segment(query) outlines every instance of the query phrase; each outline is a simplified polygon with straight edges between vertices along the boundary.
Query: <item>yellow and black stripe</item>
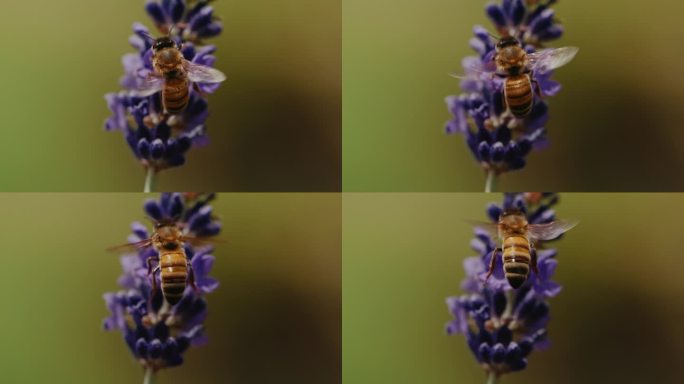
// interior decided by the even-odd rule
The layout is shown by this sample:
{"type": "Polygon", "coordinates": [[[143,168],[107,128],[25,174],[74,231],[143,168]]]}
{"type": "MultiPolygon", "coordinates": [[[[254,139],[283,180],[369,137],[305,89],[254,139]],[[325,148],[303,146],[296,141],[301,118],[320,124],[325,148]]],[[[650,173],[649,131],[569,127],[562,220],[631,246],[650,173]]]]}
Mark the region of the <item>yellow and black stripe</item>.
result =
{"type": "Polygon", "coordinates": [[[515,117],[522,118],[526,116],[530,113],[533,103],[533,95],[530,77],[528,74],[506,77],[505,88],[505,97],[507,105],[515,117]]]}
{"type": "Polygon", "coordinates": [[[530,253],[530,246],[529,241],[526,237],[520,236],[511,236],[505,238],[503,244],[503,263],[505,276],[511,286],[516,289],[518,288],[526,281],[529,274],[531,260],[530,253]]]}
{"type": "Polygon", "coordinates": [[[161,286],[163,294],[167,301],[172,305],[176,304],[182,297],[187,284],[188,272],[187,260],[184,252],[175,252],[166,252],[160,255],[160,268],[161,286]]]}
{"type": "Polygon", "coordinates": [[[181,78],[166,78],[164,87],[162,91],[162,98],[164,107],[168,113],[173,114],[181,113],[187,106],[189,101],[189,87],[187,79],[181,78]]]}

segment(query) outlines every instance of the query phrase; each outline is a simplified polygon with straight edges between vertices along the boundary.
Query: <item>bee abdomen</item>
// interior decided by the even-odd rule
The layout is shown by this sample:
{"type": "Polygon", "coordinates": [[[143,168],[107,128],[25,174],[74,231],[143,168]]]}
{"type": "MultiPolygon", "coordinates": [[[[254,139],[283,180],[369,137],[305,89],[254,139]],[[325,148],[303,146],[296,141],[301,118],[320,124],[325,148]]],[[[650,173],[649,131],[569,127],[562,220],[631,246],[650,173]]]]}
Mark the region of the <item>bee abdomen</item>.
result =
{"type": "Polygon", "coordinates": [[[168,302],[172,305],[176,304],[182,297],[187,284],[188,271],[186,258],[184,253],[173,253],[161,256],[160,271],[162,293],[168,302]]]}
{"type": "Polygon", "coordinates": [[[504,238],[503,251],[503,267],[505,276],[511,286],[516,289],[520,287],[527,279],[529,272],[531,259],[529,242],[526,237],[516,236],[504,238]]]}
{"type": "Polygon", "coordinates": [[[530,77],[526,74],[523,75],[507,77],[505,84],[505,96],[507,105],[515,117],[522,118],[530,113],[533,103],[533,95],[530,77]]]}
{"type": "Polygon", "coordinates": [[[189,99],[189,93],[188,84],[185,79],[173,78],[166,81],[162,94],[162,98],[165,109],[172,114],[176,114],[182,112],[187,106],[189,99]]]}
{"type": "Polygon", "coordinates": [[[508,265],[504,265],[505,276],[510,285],[515,289],[516,289],[523,285],[527,278],[529,274],[529,269],[528,265],[520,263],[511,263],[508,265]]]}

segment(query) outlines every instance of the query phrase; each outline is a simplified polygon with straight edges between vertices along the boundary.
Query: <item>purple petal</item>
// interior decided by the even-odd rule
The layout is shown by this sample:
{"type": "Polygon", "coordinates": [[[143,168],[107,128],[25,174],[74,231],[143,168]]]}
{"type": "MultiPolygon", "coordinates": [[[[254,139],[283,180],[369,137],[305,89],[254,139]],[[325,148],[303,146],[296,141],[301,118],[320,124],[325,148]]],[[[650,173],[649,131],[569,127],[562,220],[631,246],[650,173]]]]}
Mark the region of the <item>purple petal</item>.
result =
{"type": "Polygon", "coordinates": [[[201,92],[205,94],[213,94],[221,85],[221,83],[199,83],[198,86],[201,92]]]}
{"type": "Polygon", "coordinates": [[[483,272],[485,267],[480,257],[467,257],[463,262],[463,266],[465,270],[467,276],[472,277],[476,277],[482,272],[483,272]]]}
{"type": "Polygon", "coordinates": [[[216,258],[212,255],[199,253],[193,257],[191,263],[193,269],[197,277],[203,277],[209,274],[216,258]]]}
{"type": "Polygon", "coordinates": [[[200,290],[204,293],[210,293],[216,289],[219,285],[219,283],[216,279],[209,277],[205,277],[200,280],[197,285],[200,290]]]}
{"type": "Polygon", "coordinates": [[[141,223],[136,221],[131,224],[131,229],[133,233],[139,240],[143,240],[149,238],[149,233],[146,226],[141,223]]]}
{"type": "Polygon", "coordinates": [[[109,93],[105,95],[105,97],[109,108],[113,115],[106,121],[105,125],[105,129],[109,131],[114,130],[125,130],[128,126],[126,118],[126,110],[123,104],[121,95],[114,93],[109,93]]]}
{"type": "Polygon", "coordinates": [[[542,262],[545,259],[549,258],[553,258],[557,255],[558,251],[557,249],[553,248],[549,249],[539,250],[536,250],[537,254],[538,262],[542,262]]]}
{"type": "Polygon", "coordinates": [[[553,275],[557,266],[558,261],[554,259],[545,259],[543,263],[538,263],[540,278],[543,281],[549,280],[553,275]]]}
{"type": "Polygon", "coordinates": [[[145,5],[145,9],[148,14],[153,20],[157,24],[166,24],[166,13],[162,7],[155,1],[149,0],[145,5]]]}
{"type": "Polygon", "coordinates": [[[494,3],[489,3],[486,7],[486,14],[490,19],[498,28],[506,26],[507,22],[506,17],[502,8],[494,3]]]}
{"type": "Polygon", "coordinates": [[[144,204],[144,209],[147,215],[153,219],[157,221],[161,221],[164,217],[162,207],[158,204],[156,200],[152,199],[148,199],[144,204]]]}
{"type": "Polygon", "coordinates": [[[562,288],[561,285],[555,282],[550,281],[545,284],[544,284],[542,292],[544,296],[548,298],[553,297],[554,297],[559,294],[562,288]]]}

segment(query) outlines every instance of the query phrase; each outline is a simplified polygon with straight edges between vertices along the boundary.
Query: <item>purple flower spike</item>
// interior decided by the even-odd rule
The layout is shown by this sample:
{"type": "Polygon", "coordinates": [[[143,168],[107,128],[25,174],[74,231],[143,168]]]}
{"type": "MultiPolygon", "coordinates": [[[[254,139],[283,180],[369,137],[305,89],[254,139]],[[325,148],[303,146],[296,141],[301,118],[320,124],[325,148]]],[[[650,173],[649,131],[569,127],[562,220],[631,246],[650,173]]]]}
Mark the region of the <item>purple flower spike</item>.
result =
{"type": "MultiPolygon", "coordinates": [[[[166,302],[160,289],[153,291],[152,278],[156,278],[156,285],[160,286],[159,272],[152,277],[148,274],[147,259],[159,256],[155,248],[147,247],[121,257],[123,275],[117,280],[122,290],[104,294],[105,304],[111,315],[104,320],[104,329],[108,331],[119,330],[134,357],[151,375],[160,369],[182,365],[183,355],[190,345],[206,344],[207,340],[203,333],[203,324],[207,314],[207,307],[204,295],[214,291],[219,285],[217,280],[209,276],[215,259],[212,254],[213,248],[208,246],[196,249],[189,243],[185,243],[185,253],[190,265],[189,273],[194,281],[195,288],[189,282],[179,302],[172,306],[166,302]]],[[[144,203],[144,213],[156,222],[173,220],[186,236],[201,239],[207,233],[217,234],[220,226],[214,217],[201,213],[210,210],[209,202],[214,198],[213,194],[192,194],[166,193],[158,200],[149,200],[144,203]],[[189,222],[196,223],[190,228],[189,222]]],[[[132,232],[128,239],[131,244],[147,239],[153,231],[138,222],[132,224],[132,232]]]]}
{"type": "MultiPolygon", "coordinates": [[[[527,367],[529,354],[534,350],[546,347],[548,343],[546,339],[550,308],[548,300],[560,293],[561,285],[551,280],[558,264],[556,259],[557,249],[546,248],[546,241],[535,242],[538,271],[538,275],[531,269],[526,281],[517,289],[513,289],[504,276],[502,258],[500,252],[495,260],[493,275],[486,277],[494,249],[501,245],[501,240],[484,227],[474,227],[475,236],[470,245],[477,255],[465,259],[463,263],[466,276],[460,286],[466,294],[446,298],[448,310],[453,317],[445,326],[447,335],[461,334],[465,335],[467,343],[477,362],[481,364],[490,377],[496,378],[506,373],[520,371],[527,367]]],[[[529,224],[543,224],[555,221],[555,214],[552,208],[558,201],[558,195],[553,193],[506,193],[502,204],[489,204],[485,210],[489,222],[497,223],[502,212],[515,209],[525,213],[529,224]]]]}
{"type": "Polygon", "coordinates": [[[145,9],[157,30],[156,36],[146,27],[138,22],[133,25],[133,34],[128,40],[137,53],[126,53],[123,58],[124,74],[120,81],[122,91],[104,95],[112,115],[105,121],[105,130],[110,131],[121,131],[133,154],[148,172],[154,174],[164,169],[184,165],[188,151],[194,146],[201,146],[208,142],[206,135],[206,121],[209,114],[206,96],[216,91],[221,83],[192,83],[189,89],[189,102],[182,112],[173,114],[165,113],[161,98],[161,90],[149,96],[141,96],[141,92],[135,92],[145,86],[148,76],[153,73],[152,60],[152,37],[170,36],[181,48],[184,58],[190,62],[211,67],[217,61],[213,54],[216,49],[213,45],[202,45],[202,39],[214,37],[220,34],[222,27],[217,21],[212,8],[207,1],[189,2],[194,6],[189,6],[187,0],[149,0],[145,5],[145,9]]]}
{"type": "Polygon", "coordinates": [[[477,54],[462,60],[463,71],[459,75],[462,94],[446,97],[446,103],[452,118],[445,125],[446,134],[461,134],[465,136],[466,143],[476,161],[489,176],[486,191],[490,191],[493,178],[503,173],[524,168],[527,163],[527,156],[534,150],[539,150],[547,146],[546,126],[549,116],[545,98],[556,95],[561,89],[561,84],[551,79],[552,70],[545,70],[541,63],[538,68],[531,65],[530,53],[539,53],[544,47],[545,42],[559,38],[564,31],[558,23],[551,5],[556,1],[543,1],[503,0],[485,5],[485,12],[499,37],[514,38],[527,53],[528,62],[523,66],[529,70],[533,98],[531,109],[524,109],[514,114],[505,101],[505,78],[511,74],[498,68],[495,62],[498,39],[481,26],[474,27],[470,45],[477,54]]]}

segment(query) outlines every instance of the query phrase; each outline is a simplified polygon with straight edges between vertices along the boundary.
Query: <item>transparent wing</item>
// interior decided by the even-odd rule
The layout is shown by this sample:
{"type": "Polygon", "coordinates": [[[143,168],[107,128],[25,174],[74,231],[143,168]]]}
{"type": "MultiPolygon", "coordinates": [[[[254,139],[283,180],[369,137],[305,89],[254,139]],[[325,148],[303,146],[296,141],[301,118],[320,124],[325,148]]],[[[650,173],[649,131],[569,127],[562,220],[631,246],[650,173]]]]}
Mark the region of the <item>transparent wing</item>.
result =
{"type": "Polygon", "coordinates": [[[578,221],[568,221],[561,220],[553,222],[544,224],[533,224],[529,225],[528,230],[529,235],[531,239],[536,241],[541,240],[552,240],[558,237],[565,232],[571,229],[577,225],[578,221]]]}
{"type": "Polygon", "coordinates": [[[467,223],[484,230],[491,236],[495,238],[499,237],[498,236],[498,224],[489,222],[478,221],[474,220],[466,220],[467,223]]]}
{"type": "Polygon", "coordinates": [[[460,79],[467,79],[478,76],[478,77],[485,74],[490,75],[496,70],[493,60],[483,62],[479,57],[473,56],[469,56],[464,58],[462,62],[462,66],[465,73],[461,74],[453,72],[448,74],[452,77],[460,79]]]}
{"type": "Polygon", "coordinates": [[[471,79],[474,77],[479,77],[483,75],[490,74],[493,72],[491,71],[487,71],[480,68],[469,68],[465,69],[466,74],[464,74],[453,72],[448,73],[450,77],[463,80],[464,79],[471,79]]]}
{"type": "Polygon", "coordinates": [[[555,49],[554,48],[541,50],[527,55],[529,63],[528,66],[533,72],[545,73],[560,67],[566,64],[572,60],[580,49],[576,47],[563,47],[555,49]]]}
{"type": "Polygon", "coordinates": [[[152,239],[148,238],[134,243],[129,243],[111,247],[107,248],[107,251],[111,252],[124,251],[131,251],[143,249],[152,246],[152,239]]]}
{"type": "Polygon", "coordinates": [[[222,82],[226,80],[226,76],[220,71],[214,68],[190,62],[190,61],[185,60],[184,65],[187,71],[188,77],[191,82],[200,83],[217,83],[222,82]]]}
{"type": "Polygon", "coordinates": [[[154,75],[151,73],[147,76],[146,76],[137,89],[131,91],[131,95],[139,97],[147,97],[161,91],[163,87],[163,78],[154,75]]]}
{"type": "Polygon", "coordinates": [[[215,238],[199,237],[184,235],[182,239],[183,241],[188,243],[195,247],[201,246],[226,243],[225,239],[215,238]]]}

